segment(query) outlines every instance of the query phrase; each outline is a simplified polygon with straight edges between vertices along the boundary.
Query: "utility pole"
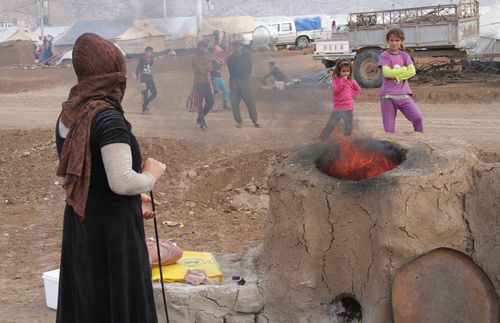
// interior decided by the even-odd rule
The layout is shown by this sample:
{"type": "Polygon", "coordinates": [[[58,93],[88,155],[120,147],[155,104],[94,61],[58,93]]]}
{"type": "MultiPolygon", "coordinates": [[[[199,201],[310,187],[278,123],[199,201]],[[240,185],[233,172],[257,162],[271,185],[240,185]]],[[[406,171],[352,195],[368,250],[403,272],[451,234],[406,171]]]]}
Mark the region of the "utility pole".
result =
{"type": "Polygon", "coordinates": [[[197,32],[197,38],[198,42],[202,40],[203,40],[202,26],[203,22],[202,4],[202,0],[196,0],[196,12],[197,32]]]}
{"type": "Polygon", "coordinates": [[[39,14],[39,21],[40,29],[40,33],[43,39],[44,33],[44,20],[43,22],[44,14],[44,8],[43,10],[44,4],[44,0],[37,0],[37,8],[39,8],[39,10],[37,10],[39,14]]]}
{"type": "Polygon", "coordinates": [[[166,18],[167,16],[167,11],[166,0],[163,0],[163,17],[166,18]]]}

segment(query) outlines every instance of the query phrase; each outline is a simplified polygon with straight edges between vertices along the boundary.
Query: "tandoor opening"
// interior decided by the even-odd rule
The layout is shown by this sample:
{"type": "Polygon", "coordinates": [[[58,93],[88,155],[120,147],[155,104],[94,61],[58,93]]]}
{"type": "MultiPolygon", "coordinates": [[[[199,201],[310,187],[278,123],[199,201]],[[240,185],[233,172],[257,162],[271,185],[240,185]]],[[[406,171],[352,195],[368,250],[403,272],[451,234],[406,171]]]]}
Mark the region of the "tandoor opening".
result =
{"type": "Polygon", "coordinates": [[[336,140],[328,146],[323,154],[316,160],[316,165],[321,171],[330,176],[345,180],[359,181],[373,177],[398,167],[405,159],[406,151],[387,141],[376,140],[371,138],[357,139],[353,139],[343,136],[336,136],[336,140]]]}

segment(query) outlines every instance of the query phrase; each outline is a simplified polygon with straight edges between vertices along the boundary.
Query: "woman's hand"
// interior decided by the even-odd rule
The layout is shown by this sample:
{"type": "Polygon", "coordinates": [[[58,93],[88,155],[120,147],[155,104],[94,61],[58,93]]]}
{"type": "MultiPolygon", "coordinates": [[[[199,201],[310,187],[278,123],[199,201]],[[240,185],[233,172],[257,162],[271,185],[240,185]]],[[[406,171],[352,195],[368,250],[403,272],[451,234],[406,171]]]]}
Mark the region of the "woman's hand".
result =
{"type": "Polygon", "coordinates": [[[166,168],[166,165],[156,160],[151,158],[147,158],[144,162],[143,168],[142,170],[143,172],[147,172],[154,176],[157,182],[161,176],[162,176],[166,168]]]}
{"type": "MultiPolygon", "coordinates": [[[[156,216],[156,212],[153,212],[151,208],[151,199],[149,195],[143,193],[142,195],[141,193],[141,200],[142,204],[141,205],[143,217],[146,220],[154,218],[156,216]]],[[[154,201],[155,206],[159,206],[161,204],[155,200],[154,201]]]]}

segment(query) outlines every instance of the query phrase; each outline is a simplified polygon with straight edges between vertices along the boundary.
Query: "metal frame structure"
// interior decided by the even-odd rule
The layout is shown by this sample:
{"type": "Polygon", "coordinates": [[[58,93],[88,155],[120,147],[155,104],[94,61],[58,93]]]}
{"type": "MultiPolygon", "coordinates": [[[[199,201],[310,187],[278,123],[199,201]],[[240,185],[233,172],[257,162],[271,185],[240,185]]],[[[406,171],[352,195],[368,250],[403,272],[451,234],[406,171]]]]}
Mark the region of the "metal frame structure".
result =
{"type": "Polygon", "coordinates": [[[431,6],[412,8],[397,9],[378,11],[353,13],[349,14],[349,18],[348,22],[349,30],[356,29],[365,28],[369,29],[375,26],[394,25],[422,24],[425,23],[434,24],[442,22],[457,22],[461,19],[473,17],[479,15],[479,2],[476,0],[462,3],[455,4],[431,6]]]}

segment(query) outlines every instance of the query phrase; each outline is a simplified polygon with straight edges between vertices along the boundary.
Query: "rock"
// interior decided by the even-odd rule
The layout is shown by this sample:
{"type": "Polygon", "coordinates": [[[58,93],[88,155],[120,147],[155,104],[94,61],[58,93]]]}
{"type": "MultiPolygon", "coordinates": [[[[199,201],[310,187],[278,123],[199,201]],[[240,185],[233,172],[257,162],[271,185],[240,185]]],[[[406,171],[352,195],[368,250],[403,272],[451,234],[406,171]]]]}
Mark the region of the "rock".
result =
{"type": "Polygon", "coordinates": [[[235,193],[240,194],[242,192],[240,188],[235,188],[234,191],[235,193]]]}
{"type": "Polygon", "coordinates": [[[249,183],[245,188],[249,193],[254,194],[257,192],[257,186],[255,184],[251,183],[249,183]]]}
{"type": "MultiPolygon", "coordinates": [[[[205,286],[194,286],[183,284],[167,284],[166,289],[166,293],[170,322],[195,323],[223,323],[226,316],[237,313],[233,309],[238,291],[238,287],[234,286],[215,285],[205,286]]],[[[165,322],[161,290],[157,283],[154,290],[159,322],[165,322]]]]}
{"type": "Polygon", "coordinates": [[[223,190],[226,191],[231,191],[233,188],[234,187],[230,184],[228,184],[228,186],[227,184],[223,190]]]}
{"type": "Polygon", "coordinates": [[[234,204],[230,204],[228,207],[229,210],[231,211],[235,211],[239,210],[238,206],[234,204]]]}
{"type": "Polygon", "coordinates": [[[215,315],[209,311],[197,311],[195,314],[195,321],[192,323],[224,323],[224,318],[215,315]]]}
{"type": "Polygon", "coordinates": [[[482,270],[466,255],[455,250],[446,248],[439,248],[421,256],[399,269],[394,279],[392,289],[392,303],[394,323],[433,322],[446,322],[463,323],[470,322],[493,323],[499,322],[498,304],[494,287],[482,270]]]}
{"type": "Polygon", "coordinates": [[[255,314],[244,314],[236,313],[238,314],[229,315],[224,318],[224,323],[255,323],[256,317],[255,319],[255,314]]]}
{"type": "Polygon", "coordinates": [[[197,172],[193,170],[189,170],[186,174],[188,178],[193,178],[197,176],[198,174],[197,172]]]}
{"type": "Polygon", "coordinates": [[[262,314],[260,314],[256,316],[256,318],[255,323],[268,323],[270,322],[268,318],[266,318],[268,317],[262,314]]]}
{"type": "Polygon", "coordinates": [[[263,296],[256,285],[247,285],[241,287],[239,291],[234,310],[241,313],[257,313],[261,312],[264,306],[265,301],[263,296]]]}
{"type": "Polygon", "coordinates": [[[210,167],[210,165],[206,164],[202,166],[204,169],[205,167],[205,169],[210,167]]]}

